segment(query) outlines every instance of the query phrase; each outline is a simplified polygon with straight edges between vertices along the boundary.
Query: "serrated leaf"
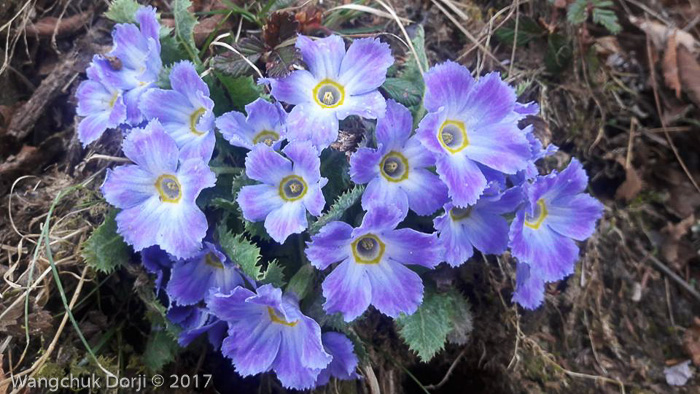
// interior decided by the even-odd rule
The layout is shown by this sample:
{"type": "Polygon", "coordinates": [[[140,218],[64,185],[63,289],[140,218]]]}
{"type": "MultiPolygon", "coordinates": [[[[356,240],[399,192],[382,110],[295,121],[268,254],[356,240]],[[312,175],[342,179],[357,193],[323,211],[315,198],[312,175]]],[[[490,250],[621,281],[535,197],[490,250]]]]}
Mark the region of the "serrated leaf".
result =
{"type": "Polygon", "coordinates": [[[239,265],[244,273],[255,280],[260,280],[262,276],[260,261],[261,257],[261,252],[259,247],[251,242],[242,234],[235,234],[226,230],[225,226],[220,225],[217,230],[219,244],[224,252],[232,262],[239,265]]]}
{"type": "Polygon", "coordinates": [[[416,353],[422,362],[428,362],[439,351],[443,349],[448,333],[453,329],[450,320],[452,304],[450,297],[444,294],[438,294],[426,289],[423,302],[416,312],[410,316],[402,315],[396,320],[400,335],[412,351],[416,353]]]}
{"type": "MultiPolygon", "coordinates": [[[[241,56],[232,52],[227,52],[213,58],[211,64],[214,69],[230,77],[238,77],[246,75],[252,75],[254,71],[250,64],[244,60],[241,56]]],[[[257,62],[266,50],[263,42],[256,36],[243,38],[232,46],[249,60],[253,64],[257,62]]]]}
{"type": "Polygon", "coordinates": [[[135,22],[134,15],[141,5],[134,0],[113,0],[110,4],[108,9],[103,16],[117,23],[131,23],[135,22]]]}
{"type": "Polygon", "coordinates": [[[450,318],[452,327],[448,334],[447,339],[450,343],[454,343],[459,345],[463,345],[467,343],[473,330],[473,320],[469,302],[465,299],[463,295],[456,290],[453,289],[448,292],[452,305],[450,318]]]}
{"type": "Polygon", "coordinates": [[[83,245],[82,250],[82,255],[88,265],[103,273],[110,273],[128,261],[130,257],[131,251],[129,247],[124,241],[121,235],[117,234],[117,225],[115,219],[116,211],[112,211],[105,217],[105,221],[97,228],[83,245]]]}
{"type": "Polygon", "coordinates": [[[294,70],[295,66],[300,65],[302,59],[301,54],[297,48],[291,44],[287,46],[275,47],[268,55],[266,65],[266,69],[268,76],[275,78],[280,78],[284,77],[294,70]]]}
{"type": "Polygon", "coordinates": [[[175,23],[175,34],[178,40],[188,54],[191,60],[197,64],[201,63],[194,39],[194,28],[197,23],[197,20],[193,14],[188,9],[192,4],[190,0],[174,0],[172,4],[172,10],[175,23]]]}
{"type": "Polygon", "coordinates": [[[221,73],[215,72],[216,77],[220,80],[226,89],[231,100],[234,108],[240,111],[243,111],[245,106],[260,97],[263,93],[263,87],[256,84],[251,76],[244,76],[234,78],[221,73]]]}
{"type": "Polygon", "coordinates": [[[410,107],[418,104],[422,101],[424,87],[423,83],[401,78],[387,78],[385,82],[381,87],[386,92],[389,97],[406,106],[410,107]]]}
{"type": "Polygon", "coordinates": [[[619,25],[617,15],[611,9],[606,9],[595,7],[592,12],[593,22],[594,22],[603,26],[607,29],[613,34],[618,34],[621,30],[621,26],[619,25]]]}
{"type": "Polygon", "coordinates": [[[356,203],[360,198],[366,186],[361,185],[356,185],[354,188],[340,195],[336,201],[331,206],[327,212],[321,216],[313,223],[309,227],[309,232],[311,235],[318,233],[323,226],[332,221],[340,220],[347,209],[356,203]]]}
{"type": "Polygon", "coordinates": [[[561,72],[568,67],[572,59],[572,48],[571,41],[566,36],[555,33],[548,36],[547,51],[545,57],[545,66],[548,72],[556,74],[561,72]]]}
{"type": "Polygon", "coordinates": [[[284,269],[277,260],[272,260],[268,265],[265,271],[262,276],[261,282],[267,284],[271,284],[276,287],[280,288],[284,287],[286,283],[284,273],[284,269]]]}
{"type": "Polygon", "coordinates": [[[515,23],[511,22],[493,32],[500,42],[510,46],[513,45],[514,41],[516,46],[521,47],[538,38],[545,36],[546,30],[538,23],[534,19],[527,17],[521,17],[518,24],[517,39],[515,33],[515,23]]]}
{"type": "Polygon", "coordinates": [[[142,359],[145,366],[152,372],[159,372],[166,365],[174,360],[179,348],[177,341],[169,334],[165,331],[154,327],[151,331],[142,359]]]}
{"type": "Polygon", "coordinates": [[[585,22],[588,17],[588,0],[577,0],[571,4],[567,10],[567,21],[573,25],[579,25],[585,22]]]}

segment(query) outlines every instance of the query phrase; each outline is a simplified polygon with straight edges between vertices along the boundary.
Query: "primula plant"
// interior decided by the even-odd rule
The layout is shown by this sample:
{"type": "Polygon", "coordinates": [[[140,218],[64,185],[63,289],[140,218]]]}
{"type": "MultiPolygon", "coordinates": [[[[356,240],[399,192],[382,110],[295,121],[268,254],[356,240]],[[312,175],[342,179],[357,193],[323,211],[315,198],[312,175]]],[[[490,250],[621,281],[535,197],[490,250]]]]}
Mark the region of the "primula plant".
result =
{"type": "Polygon", "coordinates": [[[440,351],[448,337],[468,335],[460,321],[469,313],[467,301],[457,289],[437,285],[432,271],[449,271],[466,264],[484,264],[478,255],[506,255],[515,265],[511,301],[530,311],[544,303],[545,285],[571,275],[580,256],[577,243],[591,236],[604,207],[585,192],[588,179],[582,164],[574,158],[563,170],[541,175],[536,163],[557,151],[555,146],[543,146],[531,126],[521,127],[524,117],[538,113],[538,104],[518,102],[515,90],[497,73],[478,75],[452,60],[428,67],[419,33],[413,43],[420,53],[401,66],[395,65],[391,47],[380,38],[348,39],[332,34],[322,38],[294,34],[294,51],[300,60],[297,67],[256,79],[225,76],[193,56],[192,16],[177,10],[175,35],[160,23],[156,10],[121,1],[109,11],[124,18],[113,28],[113,50],[94,57],[77,92],[80,140],[86,147],[98,141],[103,133],[121,134],[121,152],[130,163],[108,169],[100,192],[114,209],[114,231],[129,245],[153,280],[151,290],[165,318],[154,330],[166,330],[183,348],[202,336],[228,360],[241,377],[273,372],[286,389],[311,389],[335,379],[358,379],[369,334],[357,332],[357,322],[372,314],[395,320],[398,333],[424,362],[440,351]],[[385,83],[391,66],[416,83],[422,96],[412,102],[385,83]],[[349,127],[358,135],[354,147],[336,143],[349,127]]]}

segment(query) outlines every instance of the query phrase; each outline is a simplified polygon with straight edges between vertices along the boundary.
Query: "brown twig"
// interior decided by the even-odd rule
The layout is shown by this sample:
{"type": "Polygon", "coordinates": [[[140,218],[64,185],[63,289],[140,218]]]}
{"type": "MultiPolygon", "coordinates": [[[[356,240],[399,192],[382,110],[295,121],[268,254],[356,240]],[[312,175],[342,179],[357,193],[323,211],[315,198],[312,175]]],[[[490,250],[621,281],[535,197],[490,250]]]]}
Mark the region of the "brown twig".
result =
{"type": "Polygon", "coordinates": [[[459,362],[464,356],[466,354],[467,348],[464,348],[454,360],[444,376],[439,383],[432,385],[426,385],[425,388],[429,390],[436,390],[440,388],[446,384],[453,372],[459,362]]]}

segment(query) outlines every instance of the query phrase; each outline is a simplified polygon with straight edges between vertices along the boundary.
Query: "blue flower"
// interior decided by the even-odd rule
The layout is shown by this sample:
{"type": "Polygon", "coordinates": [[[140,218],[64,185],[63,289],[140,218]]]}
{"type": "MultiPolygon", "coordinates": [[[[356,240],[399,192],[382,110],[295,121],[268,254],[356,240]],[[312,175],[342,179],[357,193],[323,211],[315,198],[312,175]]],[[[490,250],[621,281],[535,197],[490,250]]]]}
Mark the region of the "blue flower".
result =
{"type": "Polygon", "coordinates": [[[201,159],[179,160],[179,152],[175,142],[163,129],[158,121],[152,121],[143,129],[133,129],[123,143],[122,149],[127,158],[137,164],[122,166],[107,170],[106,177],[101,189],[106,201],[121,210],[116,217],[118,232],[137,252],[153,245],[157,245],[176,258],[184,258],[191,257],[199,251],[208,226],[205,215],[197,206],[195,201],[201,190],[215,185],[215,175],[201,159]]]}
{"type": "Polygon", "coordinates": [[[288,139],[310,141],[320,150],[328,146],[336,140],[339,127],[339,121],[351,115],[358,115],[364,118],[374,119],[382,116],[386,106],[384,98],[377,90],[385,81],[387,70],[394,62],[389,46],[376,39],[367,38],[355,40],[346,51],[343,39],[335,35],[314,41],[306,36],[299,35],[296,44],[309,70],[295,70],[283,79],[264,79],[260,82],[268,83],[272,86],[271,94],[278,100],[295,106],[289,114],[288,125],[288,139]]]}
{"type": "Polygon", "coordinates": [[[539,277],[533,274],[531,271],[530,264],[519,262],[516,267],[516,288],[512,297],[512,301],[517,303],[527,309],[533,310],[540,306],[544,300],[545,286],[545,282],[539,277]]]}
{"type": "Polygon", "coordinates": [[[567,168],[560,173],[555,172],[546,176],[540,176],[532,183],[523,186],[527,201],[522,208],[518,210],[510,228],[510,245],[512,253],[521,263],[528,263],[530,274],[546,282],[557,281],[573,273],[575,263],[578,258],[579,250],[574,240],[582,241],[594,234],[596,221],[602,216],[603,208],[601,203],[587,194],[583,193],[587,185],[588,178],[580,162],[574,158],[567,168]]]}
{"type": "Polygon", "coordinates": [[[327,384],[332,376],[340,380],[353,380],[359,377],[355,371],[358,366],[359,361],[354,352],[354,347],[352,341],[343,334],[336,332],[327,332],[322,335],[322,343],[325,351],[332,356],[332,361],[327,367],[320,372],[316,382],[316,386],[322,386],[327,384]]]}
{"type": "Polygon", "coordinates": [[[279,103],[272,103],[260,98],[245,106],[247,117],[242,113],[234,111],[228,112],[220,116],[216,121],[216,125],[225,139],[229,141],[232,145],[248,149],[253,149],[253,146],[258,144],[263,143],[269,146],[274,146],[277,150],[281,142],[285,137],[287,128],[286,123],[287,114],[279,103]]]}
{"type": "Polygon", "coordinates": [[[228,336],[223,342],[222,353],[231,360],[237,372],[244,377],[273,370],[284,387],[301,390],[313,388],[320,372],[329,365],[332,357],[324,350],[321,339],[321,329],[317,322],[301,313],[297,301],[290,297],[282,295],[282,291],[270,285],[262,285],[255,293],[240,286],[229,294],[216,293],[207,299],[208,307],[212,313],[229,324],[228,336]]]}
{"type": "Polygon", "coordinates": [[[376,129],[377,149],[362,147],[353,154],[350,161],[350,174],[353,182],[360,184],[369,183],[362,197],[362,207],[367,210],[374,204],[395,204],[404,214],[408,212],[409,207],[419,215],[430,215],[445,204],[448,200],[446,187],[435,174],[431,173],[426,167],[435,166],[432,154],[424,148],[415,136],[411,137],[413,119],[407,108],[392,100],[387,100],[386,115],[378,120],[376,129]]]}
{"type": "Polygon", "coordinates": [[[203,308],[196,306],[183,306],[174,304],[169,308],[166,317],[173,323],[178,325],[182,330],[178,336],[178,344],[183,347],[187,346],[193,341],[203,334],[207,334],[210,343],[217,351],[221,346],[222,342],[227,333],[228,324],[211,314],[203,308]]]}
{"type": "Polygon", "coordinates": [[[399,208],[389,205],[378,205],[367,211],[360,227],[354,228],[343,222],[336,221],[328,223],[307,245],[306,254],[312,265],[321,270],[325,269],[333,263],[340,262],[322,283],[323,294],[326,300],[324,308],[328,314],[341,312],[347,322],[359,317],[372,304],[381,312],[391,317],[397,317],[400,313],[411,314],[416,311],[422,301],[423,293],[423,284],[419,275],[405,266],[409,264],[432,268],[442,261],[444,251],[439,244],[436,234],[424,234],[408,228],[395,229],[405,216],[399,208]]]}
{"type": "Polygon", "coordinates": [[[445,250],[445,261],[453,267],[461,265],[473,255],[475,248],[485,254],[502,254],[507,250],[509,228],[508,223],[502,215],[514,211],[522,201],[522,194],[519,188],[510,189],[504,193],[499,193],[497,187],[490,187],[474,205],[465,208],[455,207],[450,203],[445,205],[445,213],[434,219],[434,227],[439,233],[439,239],[445,250]]]}
{"type": "Polygon", "coordinates": [[[95,55],[87,71],[88,80],[82,81],[76,92],[76,97],[78,101],[76,112],[78,116],[84,117],[78,125],[78,135],[83,147],[96,140],[109,128],[115,128],[126,121],[127,108],[124,102],[123,92],[118,86],[118,82],[111,78],[110,63],[101,56],[95,55]]]}
{"type": "Polygon", "coordinates": [[[151,246],[141,250],[141,259],[143,267],[150,273],[156,275],[155,286],[156,293],[163,287],[163,280],[166,279],[166,275],[172,267],[173,262],[170,256],[158,246],[151,246]]]}
{"type": "Polygon", "coordinates": [[[256,145],[248,154],[245,161],[247,176],[263,183],[243,187],[238,196],[237,201],[246,220],[253,221],[263,221],[268,234],[278,243],[284,243],[289,235],[303,232],[308,226],[306,215],[307,209],[313,216],[320,216],[326,201],[320,189],[327,183],[327,179],[320,176],[320,160],[317,156],[317,152],[309,142],[292,142],[283,149],[286,158],[265,144],[256,145]]]}
{"type": "Polygon", "coordinates": [[[160,26],[158,22],[156,12],[153,7],[142,7],[136,12],[134,17],[139,26],[132,24],[119,24],[115,26],[112,34],[114,45],[113,49],[106,55],[107,59],[111,59],[111,73],[119,88],[124,91],[124,99],[127,109],[127,120],[133,126],[139,125],[143,120],[143,116],[139,108],[139,100],[144,92],[154,87],[162,68],[162,63],[160,55],[161,49],[159,38],[160,26]]]}
{"type": "Polygon", "coordinates": [[[460,207],[474,204],[485,189],[489,180],[483,167],[507,174],[513,174],[526,168],[531,155],[528,140],[516,123],[525,115],[515,110],[523,107],[517,104],[514,90],[503,81],[497,73],[486,74],[476,83],[466,68],[453,62],[447,62],[430,69],[424,76],[426,87],[424,105],[428,112],[419,125],[417,135],[423,145],[435,155],[437,173],[447,186],[454,205],[460,207]]]}
{"type": "Polygon", "coordinates": [[[183,159],[199,158],[207,164],[212,156],[215,143],[215,134],[214,130],[215,116],[212,111],[215,103],[209,98],[210,92],[208,87],[197,73],[193,64],[188,61],[183,61],[174,65],[170,74],[170,81],[172,90],[152,89],[143,94],[141,99],[140,108],[147,119],[158,119],[168,133],[176,142],[183,159]]]}
{"type": "Polygon", "coordinates": [[[228,293],[243,283],[243,279],[236,269],[233,263],[212,243],[204,242],[204,248],[192,257],[188,259],[176,262],[172,268],[170,279],[166,290],[171,300],[183,306],[195,304],[203,300],[209,293],[210,289],[214,288],[224,293],[228,293]]]}

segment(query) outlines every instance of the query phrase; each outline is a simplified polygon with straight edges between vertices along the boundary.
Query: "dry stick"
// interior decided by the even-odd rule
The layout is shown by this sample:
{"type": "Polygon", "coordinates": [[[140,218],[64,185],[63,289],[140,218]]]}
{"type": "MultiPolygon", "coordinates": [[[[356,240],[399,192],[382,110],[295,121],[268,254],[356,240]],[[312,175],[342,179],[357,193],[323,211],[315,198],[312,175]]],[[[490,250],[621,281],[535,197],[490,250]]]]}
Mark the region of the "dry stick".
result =
{"type": "Polygon", "coordinates": [[[512,49],[509,67],[508,72],[508,78],[512,77],[512,72],[514,64],[515,59],[515,55],[517,44],[518,33],[519,27],[519,0],[515,0],[515,4],[514,4],[516,16],[515,17],[514,36],[513,40],[512,49]]]}
{"type": "Polygon", "coordinates": [[[699,301],[700,301],[700,293],[674,272],[665,264],[657,258],[649,253],[638,247],[641,252],[644,253],[644,258],[650,260],[656,268],[666,275],[699,301]]]}
{"type": "Polygon", "coordinates": [[[433,4],[450,19],[467,38],[474,45],[480,49],[483,53],[494,61],[496,65],[507,71],[507,67],[503,65],[498,58],[497,58],[483,45],[463,26],[436,0],[432,0],[433,4]]]}
{"type": "Polygon", "coordinates": [[[426,389],[431,390],[436,390],[446,384],[458,363],[464,356],[466,354],[467,348],[465,347],[456,358],[452,363],[445,375],[440,382],[434,385],[429,385],[425,386],[426,389]]]}
{"type": "Polygon", "coordinates": [[[667,141],[680,165],[688,178],[698,192],[700,193],[700,187],[696,182],[692,176],[685,163],[682,159],[674,143],[669,134],[666,130],[667,126],[661,110],[660,101],[657,88],[656,76],[653,59],[652,60],[651,44],[649,36],[647,34],[646,41],[648,59],[651,76],[656,109],[667,141]]]}
{"type": "Polygon", "coordinates": [[[422,75],[426,70],[424,70],[419,57],[407,32],[401,22],[401,18],[397,15],[394,9],[389,6],[381,0],[376,1],[389,12],[396,22],[405,38],[414,57],[417,65],[422,75]]]}
{"type": "MultiPolygon", "coordinates": [[[[499,22],[493,30],[498,30],[510,20],[515,12],[513,5],[510,5],[500,10],[491,17],[488,24],[490,26],[492,25],[494,20],[500,17],[506,10],[510,10],[509,14],[499,22]]],[[[478,48],[477,46],[473,46],[467,50],[463,53],[457,57],[456,62],[467,56],[471,53],[474,48],[478,48]]],[[[476,39],[480,42],[484,40],[484,34],[480,33],[480,37],[476,39]]],[[[531,0],[523,0],[522,4],[529,3],[531,0]]],[[[488,32],[486,35],[488,36],[488,32]]]]}

